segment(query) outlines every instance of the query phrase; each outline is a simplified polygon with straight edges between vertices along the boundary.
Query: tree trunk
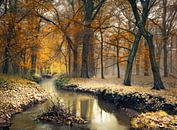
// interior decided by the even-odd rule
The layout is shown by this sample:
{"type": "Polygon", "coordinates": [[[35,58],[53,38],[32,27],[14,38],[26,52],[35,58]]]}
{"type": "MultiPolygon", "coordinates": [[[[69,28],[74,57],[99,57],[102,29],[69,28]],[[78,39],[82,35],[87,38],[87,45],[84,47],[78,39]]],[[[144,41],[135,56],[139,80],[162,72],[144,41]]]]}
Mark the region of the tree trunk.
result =
{"type": "MultiPolygon", "coordinates": [[[[142,4],[143,11],[141,15],[142,16],[141,19],[139,14],[137,5],[136,0],[129,0],[129,2],[131,5],[136,21],[136,25],[138,26],[140,34],[140,36],[143,35],[143,36],[146,40],[148,44],[149,50],[149,55],[151,63],[152,73],[153,71],[154,86],[153,88],[158,90],[163,89],[164,89],[164,86],[162,81],[160,75],[159,69],[156,62],[155,55],[154,47],[153,42],[153,35],[148,32],[145,27],[146,23],[146,18],[147,20],[148,16],[150,9],[149,10],[150,1],[141,1],[141,6],[142,4]]],[[[126,75],[127,77],[124,79],[131,79],[127,76],[129,76],[130,75],[126,75]]],[[[130,83],[130,80],[127,80],[128,84],[130,83]]],[[[134,50],[137,50],[137,46],[135,46],[136,49],[134,50]]],[[[130,55],[133,54],[135,53],[130,53],[130,55]]],[[[133,56],[135,55],[131,56],[129,57],[135,57],[133,56]]],[[[132,52],[134,49],[131,50],[131,51],[132,52]]],[[[138,40],[138,42],[137,45],[139,42],[138,40]]],[[[128,64],[130,64],[129,62],[128,64]]],[[[126,85],[126,82],[125,83],[126,85]]]]}
{"type": "Polygon", "coordinates": [[[9,52],[8,47],[5,47],[4,54],[4,59],[3,57],[4,60],[3,69],[2,69],[4,74],[7,74],[9,69],[9,52]]]}
{"type": "Polygon", "coordinates": [[[88,53],[89,49],[89,45],[90,37],[89,31],[90,33],[89,29],[90,30],[89,28],[85,27],[83,39],[83,43],[82,56],[82,62],[81,73],[81,77],[85,78],[89,78],[88,67],[88,55],[89,51],[88,53]]]}
{"type": "Polygon", "coordinates": [[[158,49],[157,47],[157,64],[160,69],[161,58],[162,50],[160,46],[158,49]]]}
{"type": "Polygon", "coordinates": [[[148,51],[148,47],[146,42],[144,40],[144,76],[149,76],[149,62],[148,51]]]}
{"type": "Polygon", "coordinates": [[[120,78],[120,64],[119,57],[120,59],[119,54],[119,41],[117,39],[117,77],[120,78]]]}
{"type": "Polygon", "coordinates": [[[34,47],[36,46],[32,47],[31,52],[32,53],[31,56],[31,75],[35,74],[36,72],[37,62],[36,64],[37,58],[36,51],[36,47],[34,47]]]}
{"type": "Polygon", "coordinates": [[[170,49],[170,73],[173,73],[173,42],[172,38],[174,37],[171,37],[170,46],[171,46],[170,49]]]}
{"type": "Polygon", "coordinates": [[[167,44],[167,40],[168,39],[164,38],[163,42],[164,46],[163,44],[164,56],[164,61],[163,59],[164,65],[164,77],[168,77],[168,55],[167,44]]]}
{"type": "Polygon", "coordinates": [[[68,46],[68,75],[70,78],[71,74],[71,50],[69,44],[68,46]]]}
{"type": "Polygon", "coordinates": [[[89,69],[88,62],[89,58],[88,60],[89,51],[91,36],[91,28],[89,28],[91,25],[93,18],[92,20],[93,15],[92,17],[94,9],[94,2],[91,0],[87,0],[89,1],[85,1],[84,4],[85,10],[84,25],[85,25],[84,27],[83,42],[82,57],[81,75],[81,77],[85,78],[89,78],[89,69]]]}
{"type": "Polygon", "coordinates": [[[78,77],[78,60],[77,62],[78,58],[78,47],[77,46],[73,48],[73,77],[78,77]]]}
{"type": "Polygon", "coordinates": [[[159,69],[156,62],[155,55],[154,47],[153,42],[153,38],[152,34],[148,33],[150,32],[145,31],[144,35],[143,35],[146,40],[148,44],[149,50],[149,54],[151,65],[152,73],[153,71],[154,86],[153,88],[157,90],[164,89],[164,86],[162,81],[160,75],[159,69]]]}
{"type": "Polygon", "coordinates": [[[104,71],[103,58],[103,46],[104,48],[103,41],[103,34],[101,33],[103,33],[100,29],[101,37],[101,78],[104,79],[104,71]]]}
{"type": "Polygon", "coordinates": [[[162,10],[163,8],[162,13],[162,30],[163,28],[162,32],[163,44],[164,58],[163,62],[164,68],[164,77],[168,77],[168,66],[167,62],[168,58],[167,60],[168,56],[167,44],[168,46],[167,41],[168,43],[167,29],[167,0],[163,0],[162,3],[163,1],[162,6],[162,10]]]}
{"type": "Polygon", "coordinates": [[[136,75],[140,75],[140,56],[139,51],[136,56],[136,75]]]}
{"type": "Polygon", "coordinates": [[[19,74],[19,67],[15,62],[13,65],[12,63],[13,70],[13,74],[19,74]]]}
{"type": "Polygon", "coordinates": [[[12,38],[13,40],[13,35],[14,27],[12,23],[9,23],[8,30],[6,36],[6,42],[7,40],[6,45],[4,51],[4,55],[3,59],[4,59],[3,69],[3,73],[7,74],[9,70],[9,58],[10,54],[9,56],[10,51],[9,50],[11,44],[12,38]]]}
{"type": "MultiPolygon", "coordinates": [[[[89,77],[91,77],[95,76],[95,66],[94,53],[94,44],[90,42],[89,44],[89,48],[88,61],[88,65],[89,77]]],[[[92,37],[92,33],[90,38],[91,40],[92,37]]]]}
{"type": "Polygon", "coordinates": [[[124,85],[130,86],[131,85],[131,81],[132,69],[134,59],[137,51],[140,40],[142,35],[140,30],[139,30],[135,38],[135,41],[134,42],[128,58],[128,60],[125,76],[124,81],[124,85]]]}

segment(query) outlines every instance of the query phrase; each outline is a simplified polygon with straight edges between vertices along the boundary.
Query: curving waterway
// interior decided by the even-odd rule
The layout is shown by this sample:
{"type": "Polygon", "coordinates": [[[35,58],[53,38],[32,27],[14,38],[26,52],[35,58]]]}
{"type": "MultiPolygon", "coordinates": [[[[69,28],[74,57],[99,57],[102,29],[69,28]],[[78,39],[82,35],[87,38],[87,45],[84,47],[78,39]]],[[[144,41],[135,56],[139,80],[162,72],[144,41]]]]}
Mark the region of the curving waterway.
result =
{"type": "Polygon", "coordinates": [[[10,130],[128,130],[129,128],[129,118],[125,112],[121,110],[117,110],[115,107],[110,104],[100,100],[95,97],[86,95],[84,94],[75,93],[63,91],[59,91],[55,89],[54,80],[52,79],[47,79],[42,82],[41,85],[45,90],[51,94],[51,99],[42,104],[40,104],[22,113],[15,115],[12,119],[12,124],[10,128],[10,130]],[[66,106],[71,108],[71,112],[72,111],[77,114],[76,115],[88,120],[88,124],[84,126],[76,126],[70,127],[63,125],[54,124],[41,122],[36,120],[37,115],[38,115],[47,110],[48,107],[53,103],[57,102],[58,99],[63,102],[66,106]]]}

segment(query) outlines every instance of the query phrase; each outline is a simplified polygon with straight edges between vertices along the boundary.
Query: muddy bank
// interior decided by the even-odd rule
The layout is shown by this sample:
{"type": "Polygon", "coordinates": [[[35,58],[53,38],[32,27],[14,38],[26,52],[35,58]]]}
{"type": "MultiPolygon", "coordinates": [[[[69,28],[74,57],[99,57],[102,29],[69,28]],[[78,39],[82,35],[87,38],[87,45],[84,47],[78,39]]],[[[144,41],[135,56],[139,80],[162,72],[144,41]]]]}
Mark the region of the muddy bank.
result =
{"type": "Polygon", "coordinates": [[[32,106],[38,103],[41,103],[47,100],[47,93],[37,84],[33,82],[26,80],[19,79],[21,80],[13,79],[14,80],[8,79],[1,79],[0,90],[0,129],[7,127],[10,125],[10,120],[13,115],[23,111],[32,106]]]}
{"type": "Polygon", "coordinates": [[[68,85],[64,87],[61,88],[64,90],[78,92],[86,93],[88,94],[95,95],[104,100],[114,104],[118,108],[123,107],[133,109],[139,112],[154,112],[159,110],[163,110],[172,115],[177,115],[177,103],[171,103],[166,101],[166,99],[159,96],[153,96],[149,94],[143,93],[143,94],[136,92],[130,93],[126,93],[122,92],[114,91],[103,89],[99,89],[83,88],[76,85],[68,85]]]}

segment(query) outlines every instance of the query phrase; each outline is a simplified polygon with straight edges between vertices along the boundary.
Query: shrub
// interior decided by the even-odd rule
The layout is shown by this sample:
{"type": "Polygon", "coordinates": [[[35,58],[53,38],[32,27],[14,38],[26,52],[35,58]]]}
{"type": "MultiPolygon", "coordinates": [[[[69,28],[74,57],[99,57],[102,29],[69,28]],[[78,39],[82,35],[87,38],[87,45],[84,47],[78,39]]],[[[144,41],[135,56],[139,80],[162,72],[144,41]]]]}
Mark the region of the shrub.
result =
{"type": "Polygon", "coordinates": [[[32,76],[32,80],[38,83],[42,81],[42,79],[41,75],[37,74],[33,74],[32,76]]]}
{"type": "Polygon", "coordinates": [[[0,86],[1,86],[5,83],[7,82],[2,78],[0,78],[0,86]]]}
{"type": "Polygon", "coordinates": [[[66,76],[67,75],[62,74],[64,75],[61,75],[57,78],[55,84],[56,82],[56,87],[59,89],[67,84],[68,84],[69,80],[66,76]]]}

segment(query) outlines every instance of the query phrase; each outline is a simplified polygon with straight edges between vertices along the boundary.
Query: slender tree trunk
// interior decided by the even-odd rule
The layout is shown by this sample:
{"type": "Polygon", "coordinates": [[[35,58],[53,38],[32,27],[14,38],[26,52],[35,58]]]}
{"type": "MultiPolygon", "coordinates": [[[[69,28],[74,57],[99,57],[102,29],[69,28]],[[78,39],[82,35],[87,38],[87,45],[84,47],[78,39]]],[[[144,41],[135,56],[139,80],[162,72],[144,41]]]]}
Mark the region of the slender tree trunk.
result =
{"type": "Polygon", "coordinates": [[[168,68],[167,59],[168,55],[167,44],[168,40],[167,31],[167,22],[166,24],[167,20],[167,0],[162,0],[162,29],[163,27],[162,33],[163,47],[164,57],[163,61],[164,73],[164,77],[168,77],[168,68]]]}
{"type": "Polygon", "coordinates": [[[157,49],[157,64],[160,69],[161,59],[162,49],[160,47],[158,48],[157,49]]]}
{"type": "Polygon", "coordinates": [[[170,50],[170,54],[171,52],[170,57],[170,73],[173,73],[173,41],[171,36],[170,46],[171,44],[170,50]]]}
{"type": "Polygon", "coordinates": [[[120,59],[119,54],[119,44],[118,42],[117,49],[117,77],[120,78],[120,64],[119,57],[120,59]]]}
{"type": "Polygon", "coordinates": [[[168,55],[167,44],[167,40],[165,37],[163,40],[164,45],[163,43],[164,57],[164,61],[163,59],[164,65],[164,77],[168,77],[168,55]]]}
{"type": "Polygon", "coordinates": [[[138,47],[142,34],[140,30],[139,30],[135,38],[135,41],[134,42],[128,58],[127,68],[126,69],[124,81],[124,85],[130,86],[131,84],[131,78],[132,72],[133,62],[137,51],[138,47]]]}
{"type": "Polygon", "coordinates": [[[144,76],[149,76],[149,63],[148,50],[148,46],[146,42],[144,40],[144,76]]]}
{"type": "Polygon", "coordinates": [[[103,41],[103,33],[100,29],[101,37],[101,78],[104,79],[104,71],[103,58],[103,46],[104,48],[103,41]]]}
{"type": "Polygon", "coordinates": [[[9,69],[9,52],[8,47],[5,47],[4,54],[4,59],[3,57],[4,61],[3,68],[2,71],[3,69],[3,73],[7,74],[9,69]]]}
{"type": "Polygon", "coordinates": [[[34,47],[36,46],[32,47],[31,52],[32,53],[31,56],[31,75],[35,74],[36,72],[37,62],[36,64],[37,58],[36,51],[36,47],[34,47]]]}
{"type": "Polygon", "coordinates": [[[140,75],[140,56],[139,51],[136,56],[136,75],[140,75]]]}
{"type": "MultiPolygon", "coordinates": [[[[115,65],[113,65],[112,68],[112,75],[115,75],[115,71],[114,73],[115,69],[115,65]]],[[[112,60],[113,64],[116,62],[114,56],[113,58],[113,62],[112,60]]]]}
{"type": "Polygon", "coordinates": [[[148,33],[150,32],[145,31],[145,34],[143,35],[146,40],[148,44],[149,50],[149,55],[151,63],[152,73],[153,71],[154,86],[153,88],[157,90],[164,89],[164,86],[160,76],[159,68],[158,68],[155,57],[155,52],[153,42],[153,38],[152,34],[148,33]]]}
{"type": "Polygon", "coordinates": [[[73,48],[73,59],[74,57],[73,62],[73,77],[78,77],[78,60],[77,62],[78,58],[78,47],[77,46],[73,48]]]}
{"type": "Polygon", "coordinates": [[[68,44],[68,76],[71,77],[71,50],[68,44]]]}

